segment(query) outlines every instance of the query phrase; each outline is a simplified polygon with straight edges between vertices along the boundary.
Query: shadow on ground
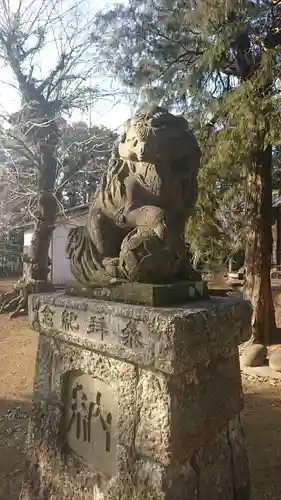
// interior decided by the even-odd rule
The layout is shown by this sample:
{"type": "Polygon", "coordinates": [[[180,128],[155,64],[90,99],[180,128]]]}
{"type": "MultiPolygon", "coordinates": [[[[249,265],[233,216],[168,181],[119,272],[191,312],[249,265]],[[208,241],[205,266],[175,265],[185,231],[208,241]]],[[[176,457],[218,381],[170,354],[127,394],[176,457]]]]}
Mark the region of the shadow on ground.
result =
{"type": "Polygon", "coordinates": [[[26,450],[26,442],[28,427],[28,421],[31,409],[31,400],[29,397],[26,401],[20,401],[0,400],[0,496],[1,500],[18,500],[20,492],[23,474],[26,450]]]}
{"type": "Polygon", "coordinates": [[[245,408],[243,416],[243,420],[251,469],[252,483],[252,500],[281,500],[281,385],[271,386],[267,383],[260,386],[254,385],[244,382],[245,404],[245,408]]]}

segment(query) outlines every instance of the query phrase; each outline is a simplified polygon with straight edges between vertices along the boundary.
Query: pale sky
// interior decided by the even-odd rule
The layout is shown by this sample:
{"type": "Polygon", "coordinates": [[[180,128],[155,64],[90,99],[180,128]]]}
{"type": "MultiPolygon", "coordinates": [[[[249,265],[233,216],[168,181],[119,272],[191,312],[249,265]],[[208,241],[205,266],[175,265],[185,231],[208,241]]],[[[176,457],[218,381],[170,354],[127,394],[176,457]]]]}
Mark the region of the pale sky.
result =
{"type": "MultiPolygon", "coordinates": [[[[112,84],[105,76],[101,75],[101,78],[95,81],[101,84],[101,88],[112,91],[112,97],[101,100],[93,106],[91,114],[91,121],[93,125],[103,125],[114,130],[122,126],[125,121],[132,115],[132,108],[125,96],[121,98],[114,96],[114,89],[118,90],[116,82],[113,89],[112,84]]],[[[14,81],[12,73],[3,64],[0,67],[0,114],[15,112],[19,108],[20,102],[20,98],[18,92],[13,86],[14,81]]],[[[48,66],[52,67],[55,60],[54,48],[48,49],[46,53],[43,54],[44,63],[40,65],[48,72],[48,66]],[[53,51],[53,60],[52,58],[53,51]]],[[[93,2],[90,0],[91,12],[94,4],[94,11],[105,6],[104,2],[97,0],[93,2]]],[[[79,112],[75,111],[71,119],[75,121],[84,118],[90,118],[87,116],[82,116],[79,112]]],[[[25,4],[29,5],[35,0],[24,0],[25,4]]],[[[106,4],[112,4],[117,2],[117,0],[109,0],[106,4]]],[[[38,71],[42,74],[44,70],[38,67],[38,71]]],[[[71,0],[58,0],[61,1],[71,2],[71,0]]],[[[13,2],[18,3],[14,0],[10,3],[14,6],[13,2]]]]}

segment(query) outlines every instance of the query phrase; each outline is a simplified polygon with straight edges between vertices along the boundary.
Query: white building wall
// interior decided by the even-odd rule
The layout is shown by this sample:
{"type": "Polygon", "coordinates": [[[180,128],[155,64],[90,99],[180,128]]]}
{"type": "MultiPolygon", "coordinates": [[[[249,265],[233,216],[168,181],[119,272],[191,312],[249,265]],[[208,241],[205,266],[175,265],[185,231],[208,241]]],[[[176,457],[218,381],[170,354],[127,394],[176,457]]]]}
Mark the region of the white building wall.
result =
{"type": "Polygon", "coordinates": [[[53,237],[51,243],[51,280],[54,285],[60,285],[65,284],[66,281],[73,279],[72,272],[71,274],[69,261],[66,256],[66,249],[68,230],[67,228],[62,226],[58,226],[53,233],[53,237]]]}
{"type": "Polygon", "coordinates": [[[29,254],[31,243],[33,232],[33,230],[31,229],[29,229],[24,232],[24,253],[29,254]]]}
{"type": "Polygon", "coordinates": [[[58,225],[54,231],[53,236],[51,243],[51,259],[52,263],[51,272],[51,280],[54,285],[64,285],[68,281],[75,280],[71,272],[69,260],[67,258],[66,253],[67,239],[69,231],[72,227],[81,225],[85,225],[87,217],[86,213],[85,215],[77,217],[69,217],[65,222],[64,220],[62,224],[58,225]]]}
{"type": "MultiPolygon", "coordinates": [[[[69,260],[67,259],[66,252],[67,241],[68,233],[71,227],[75,227],[81,225],[85,225],[87,218],[87,214],[76,217],[69,217],[58,225],[54,230],[50,246],[49,253],[52,263],[49,278],[54,285],[63,285],[68,281],[75,280],[71,272],[69,260]]],[[[31,241],[33,232],[32,229],[27,229],[24,235],[24,252],[28,254],[30,249],[31,241]]]]}

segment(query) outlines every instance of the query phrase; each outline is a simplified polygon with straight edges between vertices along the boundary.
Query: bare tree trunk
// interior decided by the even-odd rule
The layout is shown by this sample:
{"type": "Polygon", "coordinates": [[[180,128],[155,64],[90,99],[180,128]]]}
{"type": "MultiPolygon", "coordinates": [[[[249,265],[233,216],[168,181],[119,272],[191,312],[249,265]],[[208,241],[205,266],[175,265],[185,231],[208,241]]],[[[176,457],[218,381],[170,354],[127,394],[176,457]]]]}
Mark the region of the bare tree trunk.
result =
{"type": "Polygon", "coordinates": [[[244,290],[244,297],[250,300],[253,308],[252,321],[252,341],[268,345],[273,342],[276,331],[275,314],[273,302],[270,276],[272,249],[272,233],[271,229],[272,215],[272,148],[269,144],[266,149],[260,149],[255,155],[252,169],[248,176],[248,212],[251,225],[247,239],[246,246],[245,264],[246,270],[246,278],[244,290]]]}
{"type": "Polygon", "coordinates": [[[55,225],[57,207],[57,203],[54,194],[54,189],[57,164],[55,155],[59,134],[56,124],[53,120],[47,127],[43,127],[38,138],[37,146],[41,159],[41,167],[38,174],[38,211],[36,215],[36,219],[34,231],[31,244],[31,279],[47,283],[49,270],[49,247],[55,225]]]}
{"type": "Polygon", "coordinates": [[[34,215],[35,219],[35,225],[31,245],[31,252],[28,264],[26,264],[23,276],[15,285],[13,291],[2,295],[0,298],[0,312],[11,312],[11,317],[14,317],[24,312],[27,313],[28,303],[28,296],[32,293],[36,293],[48,291],[52,290],[52,285],[48,282],[49,264],[49,247],[55,224],[57,208],[57,204],[54,194],[54,190],[57,164],[56,157],[56,148],[59,137],[59,132],[55,121],[50,119],[46,126],[38,127],[38,132],[36,135],[36,140],[37,150],[41,160],[38,173],[37,184],[38,191],[37,210],[34,215]]]}
{"type": "Polygon", "coordinates": [[[56,211],[56,202],[52,194],[42,192],[40,196],[40,213],[37,218],[32,238],[31,247],[31,253],[30,257],[32,265],[30,269],[30,278],[37,281],[47,282],[49,270],[49,249],[52,236],[55,225],[56,211]]]}

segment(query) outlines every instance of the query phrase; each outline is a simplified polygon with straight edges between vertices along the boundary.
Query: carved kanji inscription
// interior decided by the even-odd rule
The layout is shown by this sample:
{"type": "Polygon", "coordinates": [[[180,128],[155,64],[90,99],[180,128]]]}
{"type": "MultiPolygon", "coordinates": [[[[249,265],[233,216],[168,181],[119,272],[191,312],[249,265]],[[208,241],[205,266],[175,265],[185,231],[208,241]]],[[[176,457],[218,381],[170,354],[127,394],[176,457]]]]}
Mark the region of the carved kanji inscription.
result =
{"type": "Polygon", "coordinates": [[[117,405],[112,388],[104,382],[87,374],[77,375],[77,372],[72,372],[68,375],[67,392],[66,425],[66,432],[68,445],[74,452],[88,463],[107,475],[111,476],[114,474],[116,466],[116,425],[117,405]]]}

